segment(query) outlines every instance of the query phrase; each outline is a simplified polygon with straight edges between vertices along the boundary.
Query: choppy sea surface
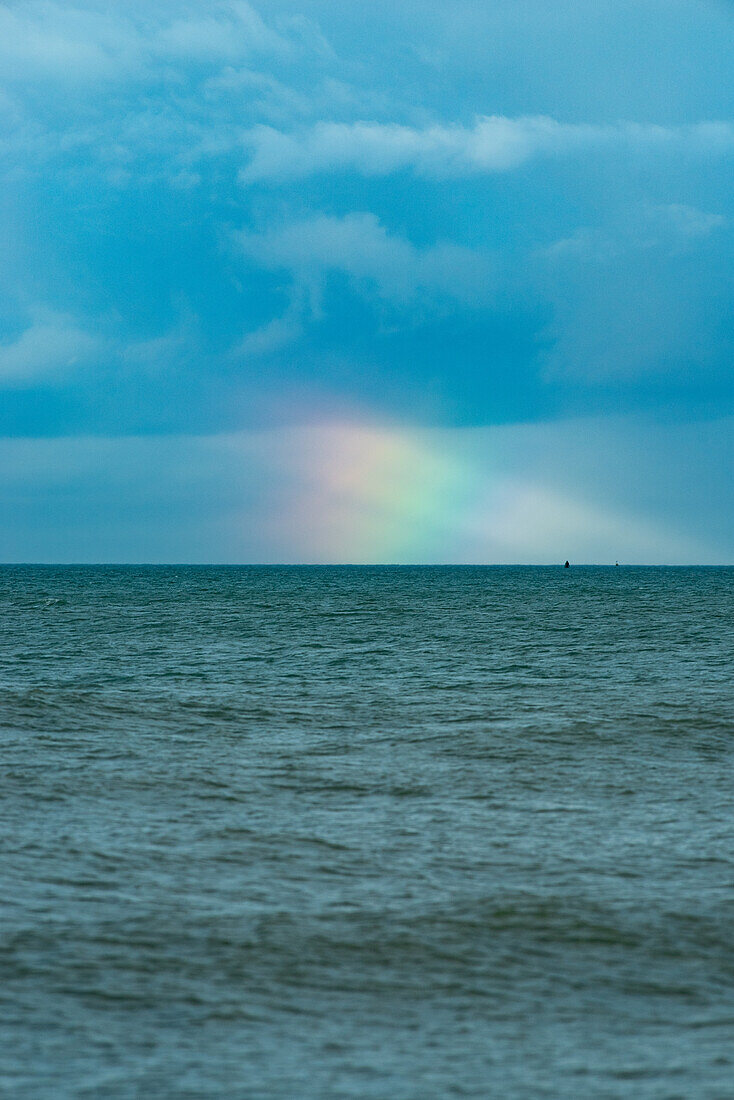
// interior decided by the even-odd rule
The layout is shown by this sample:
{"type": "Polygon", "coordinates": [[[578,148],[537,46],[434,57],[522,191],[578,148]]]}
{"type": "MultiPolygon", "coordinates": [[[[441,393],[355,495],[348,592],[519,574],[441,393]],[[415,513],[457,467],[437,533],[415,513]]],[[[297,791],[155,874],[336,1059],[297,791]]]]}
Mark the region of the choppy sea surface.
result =
{"type": "Polygon", "coordinates": [[[401,568],[19,567],[0,568],[0,1096],[16,1098],[270,1098],[278,1100],[588,1097],[722,1099],[734,1091],[734,570],[707,568],[401,568]]]}

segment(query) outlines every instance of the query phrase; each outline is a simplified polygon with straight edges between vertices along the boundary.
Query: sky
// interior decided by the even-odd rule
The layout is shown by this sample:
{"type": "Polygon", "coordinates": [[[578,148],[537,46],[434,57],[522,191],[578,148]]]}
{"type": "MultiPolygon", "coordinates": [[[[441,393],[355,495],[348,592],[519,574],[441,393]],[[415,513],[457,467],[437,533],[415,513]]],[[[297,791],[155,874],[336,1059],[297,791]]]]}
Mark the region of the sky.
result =
{"type": "Polygon", "coordinates": [[[734,3],[722,0],[380,0],[365,5],[323,0],[114,0],[9,0],[0,14],[0,560],[42,562],[523,562],[734,563],[734,420],[732,274],[734,255],[734,3]]]}

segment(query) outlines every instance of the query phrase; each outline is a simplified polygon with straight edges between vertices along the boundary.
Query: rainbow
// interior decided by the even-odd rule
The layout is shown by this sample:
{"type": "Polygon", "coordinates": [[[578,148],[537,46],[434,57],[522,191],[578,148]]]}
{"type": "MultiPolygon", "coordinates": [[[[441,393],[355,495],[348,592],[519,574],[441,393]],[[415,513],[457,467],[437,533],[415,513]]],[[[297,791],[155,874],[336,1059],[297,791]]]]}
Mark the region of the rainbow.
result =
{"type": "MultiPolygon", "coordinates": [[[[303,562],[368,564],[525,562],[554,563],[571,556],[577,561],[603,561],[609,557],[643,561],[668,557],[691,561],[697,548],[685,537],[648,517],[621,510],[565,484],[567,478],[546,460],[553,443],[545,430],[541,447],[528,447],[534,429],[525,425],[456,429],[425,429],[342,419],[296,427],[285,427],[251,437],[247,447],[251,464],[262,472],[261,501],[257,522],[259,544],[266,548],[263,560],[303,562]]],[[[558,427],[560,445],[566,425],[558,427]]]]}
{"type": "Polygon", "coordinates": [[[429,431],[344,422],[300,430],[294,449],[298,477],[279,521],[284,536],[292,538],[309,560],[372,563],[453,560],[477,479],[472,464],[436,442],[429,431]]]}

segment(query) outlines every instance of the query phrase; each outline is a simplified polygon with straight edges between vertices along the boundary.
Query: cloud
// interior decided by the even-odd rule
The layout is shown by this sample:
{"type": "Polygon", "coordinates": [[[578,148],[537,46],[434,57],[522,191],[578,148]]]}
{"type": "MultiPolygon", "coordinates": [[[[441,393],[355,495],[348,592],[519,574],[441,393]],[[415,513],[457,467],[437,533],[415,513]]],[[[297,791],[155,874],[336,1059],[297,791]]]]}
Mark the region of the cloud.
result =
{"type": "Polygon", "coordinates": [[[0,386],[21,387],[65,380],[68,375],[92,359],[102,346],[102,341],[82,328],[68,315],[45,309],[35,309],[33,323],[13,340],[0,344],[0,386]]]}
{"type": "Polygon", "coordinates": [[[290,270],[300,284],[314,287],[316,292],[323,276],[330,271],[342,273],[352,279],[357,287],[375,290],[380,297],[396,303],[407,303],[423,292],[448,298],[469,306],[485,303],[491,294],[493,279],[492,266],[486,254],[448,243],[442,243],[420,249],[405,238],[390,234],[375,215],[370,213],[352,213],[340,218],[324,215],[318,215],[259,233],[243,231],[236,234],[236,241],[243,254],[265,268],[290,270]]]}
{"type": "Polygon", "coordinates": [[[239,175],[244,184],[268,180],[292,180],[320,172],[353,171],[368,176],[380,176],[407,169],[429,178],[448,178],[509,171],[537,157],[567,155],[586,149],[690,151],[702,155],[718,155],[734,151],[734,123],[709,122],[673,127],[628,122],[614,125],[567,124],[546,116],[503,117],[479,117],[472,128],[455,125],[435,125],[420,129],[402,125],[373,122],[334,123],[325,121],[298,133],[287,133],[268,126],[258,126],[245,133],[244,141],[252,156],[239,175]]]}
{"type": "MultiPolygon", "coordinates": [[[[76,186],[81,178],[117,189],[161,183],[178,189],[197,184],[199,164],[214,169],[232,153],[241,161],[241,133],[258,120],[287,126],[297,119],[318,117],[323,109],[338,102],[321,70],[329,50],[318,29],[304,19],[264,18],[244,0],[222,0],[208,4],[165,0],[153,5],[134,0],[115,5],[89,0],[70,6],[52,0],[23,0],[0,9],[0,179],[12,180],[53,164],[61,182],[76,186]]],[[[226,172],[236,188],[236,165],[226,172]]]]}
{"type": "Polygon", "coordinates": [[[667,222],[674,231],[688,238],[698,238],[707,236],[716,229],[726,227],[728,223],[725,216],[715,213],[706,212],[690,205],[678,203],[670,203],[655,207],[652,212],[667,222]]]}
{"type": "Polygon", "coordinates": [[[139,47],[138,35],[129,21],[122,18],[113,19],[92,11],[52,4],[25,3],[12,7],[5,5],[0,9],[0,58],[4,79],[26,81],[42,77],[60,79],[67,82],[104,77],[120,66],[126,58],[130,63],[139,47]]]}
{"type": "Polygon", "coordinates": [[[541,290],[553,305],[554,318],[545,335],[553,342],[543,359],[547,380],[563,379],[603,385],[645,379],[668,381],[701,378],[716,371],[731,360],[732,334],[722,322],[727,313],[723,274],[731,265],[731,242],[724,235],[716,252],[706,249],[707,239],[715,232],[727,229],[727,217],[675,202],[661,205],[645,204],[601,228],[584,228],[537,253],[541,290]]]}
{"type": "Polygon", "coordinates": [[[102,369],[110,375],[114,372],[118,381],[122,378],[159,377],[161,372],[171,374],[187,363],[193,355],[202,360],[202,353],[195,318],[185,316],[172,328],[152,337],[139,338],[128,331],[97,333],[91,331],[95,324],[44,306],[35,306],[30,312],[31,324],[13,338],[0,343],[0,388],[21,390],[29,388],[52,387],[78,380],[77,376],[84,368],[95,367],[97,378],[102,369]]]}
{"type": "Polygon", "coordinates": [[[587,12],[581,0],[463,5],[460,16],[432,0],[418,21],[408,0],[353,11],[329,2],[194,0],[13,0],[0,6],[0,110],[2,281],[6,302],[47,301],[64,313],[22,319],[27,330],[0,328],[0,380],[8,388],[0,417],[7,431],[201,430],[266,421],[272,393],[328,392],[337,408],[365,399],[375,409],[433,423],[483,422],[564,412],[726,401],[732,346],[731,310],[726,295],[734,219],[728,179],[732,124],[695,121],[731,117],[730,41],[708,5],[680,0],[680,21],[652,18],[661,0],[627,0],[587,12]],[[192,338],[170,334],[183,300],[200,321],[192,338]],[[331,55],[313,24],[283,16],[294,9],[316,16],[340,50],[331,55]],[[648,210],[625,234],[610,224],[632,207],[648,210]],[[221,242],[233,225],[243,229],[237,261],[221,242]],[[62,379],[74,383],[74,394],[52,389],[62,379]],[[659,125],[616,121],[648,118],[659,125]]]}
{"type": "Polygon", "coordinates": [[[678,203],[655,204],[642,203],[607,220],[607,224],[599,227],[582,227],[569,236],[561,238],[537,250],[537,256],[546,261],[559,262],[569,261],[578,262],[591,260],[608,261],[633,252],[647,252],[658,249],[674,254],[683,249],[693,249],[716,230],[728,228],[730,221],[725,215],[702,210],[691,205],[678,203]]]}
{"type": "Polygon", "coordinates": [[[79,6],[30,0],[0,8],[0,58],[4,79],[25,82],[46,78],[67,83],[135,76],[140,77],[165,65],[179,62],[220,64],[246,60],[254,55],[282,56],[302,48],[314,48],[323,40],[307,20],[289,22],[281,32],[268,24],[246,0],[225,0],[205,6],[206,15],[190,8],[187,14],[172,18],[164,3],[159,8],[130,5],[126,9],[103,6],[101,11],[88,2],[79,6]]]}
{"type": "Polygon", "coordinates": [[[257,329],[247,333],[240,339],[232,350],[232,355],[236,358],[247,360],[272,354],[294,343],[300,336],[302,332],[302,325],[295,312],[292,311],[286,315],[276,318],[257,329]]]}
{"type": "Polygon", "coordinates": [[[196,59],[232,61],[256,53],[288,53],[292,47],[291,41],[268,26],[259,14],[251,5],[240,0],[230,0],[230,3],[215,5],[212,12],[203,17],[181,18],[162,28],[152,42],[152,49],[165,56],[182,57],[192,61],[196,59]]]}

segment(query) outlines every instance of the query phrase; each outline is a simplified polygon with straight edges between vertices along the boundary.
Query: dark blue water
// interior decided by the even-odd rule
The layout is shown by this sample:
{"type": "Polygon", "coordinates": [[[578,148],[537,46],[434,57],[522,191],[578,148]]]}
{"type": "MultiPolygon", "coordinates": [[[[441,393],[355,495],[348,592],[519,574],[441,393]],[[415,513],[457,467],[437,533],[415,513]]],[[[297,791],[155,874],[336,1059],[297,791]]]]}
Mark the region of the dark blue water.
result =
{"type": "Polygon", "coordinates": [[[720,1098],[734,1096],[734,570],[550,568],[6,568],[0,570],[0,723],[2,806],[0,965],[0,1096],[27,1098],[371,1098],[518,1097],[720,1098]]]}

